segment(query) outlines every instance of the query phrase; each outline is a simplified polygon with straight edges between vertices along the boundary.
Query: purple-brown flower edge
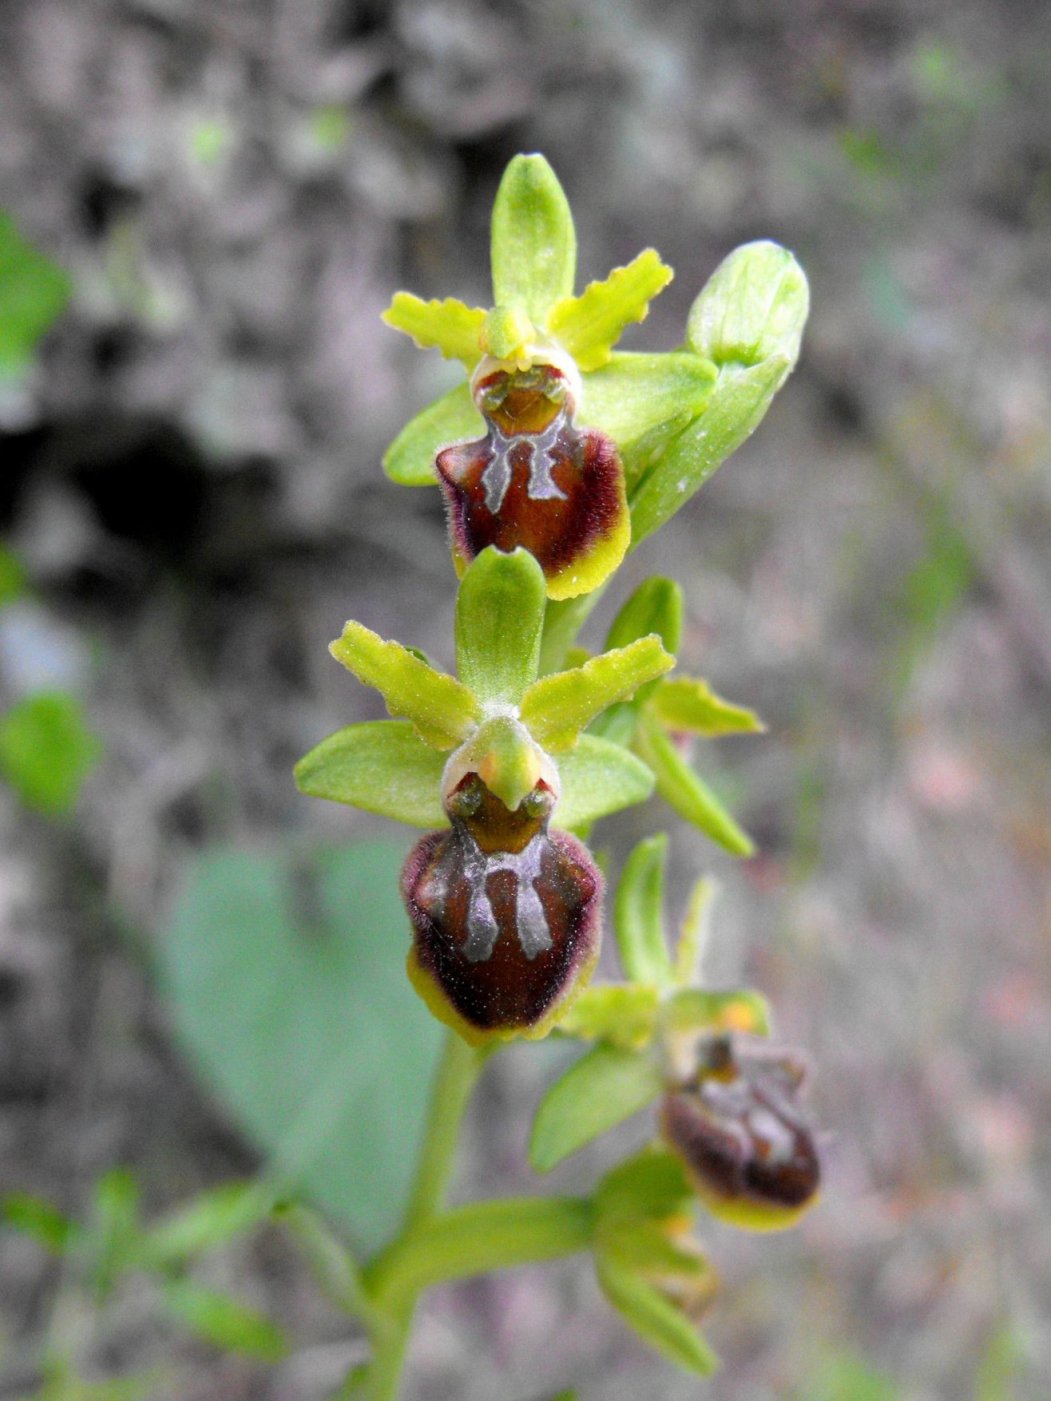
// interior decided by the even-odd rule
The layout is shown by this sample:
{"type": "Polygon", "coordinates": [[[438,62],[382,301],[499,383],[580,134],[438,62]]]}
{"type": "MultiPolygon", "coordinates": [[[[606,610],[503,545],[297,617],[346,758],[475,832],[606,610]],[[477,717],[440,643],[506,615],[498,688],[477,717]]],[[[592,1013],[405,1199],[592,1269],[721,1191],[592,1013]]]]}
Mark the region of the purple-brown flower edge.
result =
{"type": "Polygon", "coordinates": [[[748,1229],[762,1231],[782,1229],[792,1225],[817,1201],[821,1175],[814,1130],[798,1099],[806,1077],[806,1066],[798,1054],[750,1038],[726,1034],[707,1038],[700,1046],[696,1074],[664,1097],[660,1124],[665,1141],[681,1158],[699,1197],[718,1219],[748,1229]]]}
{"type": "Polygon", "coordinates": [[[432,1012],[475,1045],[494,1038],[544,1036],[590,976],[599,952],[602,879],[586,847],[568,833],[548,830],[554,795],[542,779],[512,813],[475,774],[469,772],[446,802],[452,829],[426,835],[409,854],[402,874],[402,891],[415,935],[407,966],[411,981],[432,1012]]]}
{"type": "Polygon", "coordinates": [[[494,369],[474,385],[475,400],[488,426],[485,438],[445,448],[437,455],[436,468],[447,506],[454,557],[463,567],[490,544],[507,553],[522,545],[533,554],[543,569],[550,598],[557,599],[592,591],[621,563],[631,538],[622,464],[614,442],[600,430],[576,428],[573,419],[575,406],[566,376],[555,365],[539,364],[524,370],[494,369]]]}

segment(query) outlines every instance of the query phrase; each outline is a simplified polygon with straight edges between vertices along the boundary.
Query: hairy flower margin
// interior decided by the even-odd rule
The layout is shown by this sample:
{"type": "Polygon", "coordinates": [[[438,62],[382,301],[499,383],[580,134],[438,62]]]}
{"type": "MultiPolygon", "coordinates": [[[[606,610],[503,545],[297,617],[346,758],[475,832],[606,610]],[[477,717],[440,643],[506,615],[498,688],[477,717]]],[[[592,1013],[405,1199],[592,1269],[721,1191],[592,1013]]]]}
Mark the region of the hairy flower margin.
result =
{"type": "Polygon", "coordinates": [[[694,1323],[715,1288],[715,1274],[689,1232],[689,1203],[699,1197],[716,1216],[748,1229],[774,1229],[796,1220],[817,1197],[819,1173],[813,1130],[797,1100],[803,1079],[799,1054],[769,1045],[766,1003],[750,990],[713,991],[700,987],[696,971],[710,887],[700,883],[674,956],[665,939],[661,904],[666,837],[644,841],[625,865],[614,901],[614,926],[626,981],[587,987],[599,952],[603,879],[584,841],[596,820],[658,792],[680,816],[738,857],[752,854],[752,843],[686,759],[681,740],[762,730],[755,713],[719,698],[701,678],[671,675],[682,632],[682,591],[670,579],[648,579],[621,607],[597,656],[574,647],[576,630],[624,557],[678,511],[757,425],[796,361],[808,307],[807,281],[790,253],[768,241],[744,245],[725,259],[691,306],[682,348],[657,355],[613,348],[673,276],[652,248],[575,295],[576,237],[565,194],[543,156],[516,156],[501,181],[492,218],[492,308],[398,293],[383,318],[416,342],[462,364],[466,380],[411,419],[386,452],[383,466],[396,483],[442,490],[458,586],[455,676],[421,654],[351,621],[330,650],[358,679],[383,694],[391,719],[347,726],[316,746],[295,769],[301,790],[427,829],[404,863],[402,890],[412,929],[408,976],[431,1011],[471,1044],[560,1032],[595,1043],[547,1092],[534,1120],[530,1159],[540,1172],[658,1099],[662,1143],[620,1166],[595,1189],[593,1251],[602,1288],[632,1327],[667,1357],[698,1373],[715,1364],[694,1323]]]}

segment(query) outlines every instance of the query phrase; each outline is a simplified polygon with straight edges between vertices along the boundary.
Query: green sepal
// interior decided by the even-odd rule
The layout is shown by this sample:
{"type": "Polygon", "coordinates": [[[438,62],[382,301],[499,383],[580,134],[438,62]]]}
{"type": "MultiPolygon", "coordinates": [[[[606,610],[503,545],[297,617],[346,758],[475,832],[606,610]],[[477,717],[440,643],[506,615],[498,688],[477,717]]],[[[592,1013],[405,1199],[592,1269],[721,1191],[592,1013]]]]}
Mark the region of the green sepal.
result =
{"type": "Polygon", "coordinates": [[[650,301],[672,280],[674,274],[653,248],[647,248],[626,266],[616,268],[603,280],[590,283],[581,295],[567,297],[552,309],[546,327],[563,348],[567,350],[583,372],[594,371],[609,361],[612,348],[628,325],[644,320],[648,313],[650,301]]]}
{"type": "Polygon", "coordinates": [[[657,1066],[647,1055],[601,1043],[594,1047],[571,1066],[549,1089],[540,1103],[534,1120],[529,1149],[530,1162],[536,1172],[547,1172],[565,1158],[652,1103],[664,1091],[663,1081],[657,1066]]]}
{"type": "Polygon", "coordinates": [[[432,829],[449,825],[439,796],[446,757],[422,741],[408,721],[383,720],[348,726],[325,739],[300,760],[294,771],[297,785],[302,793],[343,803],[413,826],[432,829]]]}
{"type": "Polygon", "coordinates": [[[584,1040],[603,1041],[622,1049],[636,1051],[648,1044],[652,1037],[660,1002],[660,994],[656,986],[639,983],[621,984],[590,985],[576,999],[557,1025],[557,1031],[584,1040]]]}
{"type": "Polygon", "coordinates": [[[433,402],[411,419],[392,442],[383,457],[383,467],[389,478],[398,484],[406,486],[432,486],[437,484],[435,460],[440,450],[454,443],[479,440],[486,432],[484,420],[474,404],[468,384],[463,383],[433,402]]]}
{"type": "Polygon", "coordinates": [[[576,235],[569,204],[554,171],[543,156],[536,154],[514,156],[502,178],[494,204],[491,226],[491,254],[494,306],[523,310],[537,327],[543,326],[554,304],[572,294],[576,267],[576,235]]]}
{"type": "Polygon", "coordinates": [[[449,749],[465,739],[480,717],[480,709],[470,690],[452,676],[436,670],[397,642],[385,640],[358,622],[348,620],[340,638],[330,645],[331,654],[363,683],[380,691],[392,716],[409,718],[424,742],[440,749],[449,749]]]}
{"type": "Polygon", "coordinates": [[[710,1375],[718,1366],[718,1358],[684,1314],[657,1288],[638,1273],[607,1256],[598,1255],[596,1265],[599,1283],[609,1301],[644,1342],[681,1368],[702,1376],[710,1375]]]}
{"type": "Polygon", "coordinates": [[[616,744],[592,735],[582,735],[574,749],[558,756],[556,761],[562,784],[562,794],[553,815],[555,827],[577,830],[615,812],[646,800],[654,789],[654,775],[638,757],[616,744]]]}
{"type": "Polygon", "coordinates": [[[485,309],[469,307],[455,298],[425,301],[411,293],[402,291],[395,294],[389,307],[380,317],[387,325],[410,336],[419,348],[438,348],[446,358],[461,360],[469,374],[481,358],[483,351],[481,338],[486,319],[485,309]]]}
{"type": "Polygon", "coordinates": [[[685,1033],[734,1031],[766,1037],[770,1034],[770,1009],[766,999],[752,989],[738,989],[715,991],[684,987],[670,996],[662,1008],[663,1031],[670,1035],[685,1033]]]}
{"type": "Polygon", "coordinates": [[[808,281],[791,252],[771,241],[757,241],[737,247],[717,268],[691,307],[687,324],[687,343],[691,349],[722,367],[733,364],[749,369],[773,358],[786,361],[790,370],[797,360],[809,307],[808,281]]]}
{"type": "Polygon", "coordinates": [[[457,596],[455,625],[457,668],[460,679],[481,703],[518,704],[528,686],[536,680],[546,603],[546,584],[541,566],[523,547],[507,554],[489,546],[472,562],[462,578],[457,596]]]}
{"type": "Polygon", "coordinates": [[[654,1143],[614,1167],[600,1182],[595,1195],[596,1217],[596,1234],[601,1236],[624,1220],[632,1221],[647,1218],[663,1220],[684,1214],[691,1206],[694,1195],[681,1160],[663,1145],[654,1143]]]}
{"type": "Polygon", "coordinates": [[[578,407],[578,421],[584,426],[599,428],[614,440],[626,460],[635,444],[667,423],[680,422],[683,426],[699,413],[710,396],[716,380],[716,368],[712,363],[691,352],[653,353],[614,352],[606,364],[583,378],[581,402],[578,407]]]}
{"type": "Polygon", "coordinates": [[[697,298],[688,318],[687,341],[691,351],[714,362],[719,373],[706,405],[629,488],[634,547],[672,516],[755,429],[796,362],[808,309],[807,279],[790,253],[773,243],[761,242],[742,246],[724,260],[697,298]]]}
{"type": "Polygon", "coordinates": [[[666,834],[658,834],[639,843],[626,861],[616,892],[613,917],[619,955],[626,974],[633,981],[663,988],[671,983],[673,970],[665,939],[663,925],[663,889],[668,843],[666,834]]]}
{"type": "Polygon", "coordinates": [[[707,738],[715,738],[736,733],[760,733],[765,731],[765,726],[754,711],[730,703],[713,692],[706,680],[690,677],[675,677],[657,683],[652,693],[651,709],[667,728],[673,731],[692,733],[707,738]]]}
{"type": "Polygon", "coordinates": [[[665,651],[658,636],[639,639],[628,646],[592,658],[582,666],[543,677],[527,689],[522,701],[522,718],[542,745],[557,751],[571,747],[583,729],[608,706],[631,695],[642,685],[663,674],[674,666],[676,660],[665,651]]]}
{"type": "Polygon", "coordinates": [[[656,720],[645,712],[639,718],[635,741],[638,752],[655,774],[657,790],[676,812],[714,841],[736,856],[747,857],[755,853],[754,843],[726,810],[719,799],[692,768],[656,720]]]}

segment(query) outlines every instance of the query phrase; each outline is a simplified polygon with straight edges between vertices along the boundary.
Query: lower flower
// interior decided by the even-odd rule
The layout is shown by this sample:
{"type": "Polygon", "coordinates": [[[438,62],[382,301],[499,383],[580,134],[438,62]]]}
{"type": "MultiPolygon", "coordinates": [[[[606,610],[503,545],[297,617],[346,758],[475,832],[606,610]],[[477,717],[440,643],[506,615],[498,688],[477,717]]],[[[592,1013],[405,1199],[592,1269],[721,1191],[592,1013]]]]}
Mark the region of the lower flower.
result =
{"type": "Polygon", "coordinates": [[[743,1228],[761,1231],[782,1229],[793,1225],[818,1199],[820,1168],[813,1127],[797,1101],[807,1070],[800,1056],[749,1037],[721,1034],[701,1041],[694,1076],[665,1095],[661,1117],[663,1138],[681,1159],[701,1200],[717,1218],[743,1228]]]}

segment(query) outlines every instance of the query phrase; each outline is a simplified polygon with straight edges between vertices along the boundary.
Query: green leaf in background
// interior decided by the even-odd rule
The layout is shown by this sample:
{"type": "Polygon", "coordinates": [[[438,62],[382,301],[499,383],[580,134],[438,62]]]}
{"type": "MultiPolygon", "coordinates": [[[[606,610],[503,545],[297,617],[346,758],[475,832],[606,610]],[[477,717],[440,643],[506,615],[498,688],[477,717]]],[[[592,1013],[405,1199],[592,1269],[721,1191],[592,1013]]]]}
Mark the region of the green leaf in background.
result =
{"type": "Polygon", "coordinates": [[[137,1251],[142,1238],[140,1218],[141,1189],[135,1176],[129,1169],[117,1167],[103,1174],[95,1185],[92,1215],[86,1245],[90,1261],[90,1271],[94,1286],[100,1295],[108,1293],[123,1272],[137,1262],[137,1251]]]}
{"type": "Polygon", "coordinates": [[[101,747],[84,722],[81,706],[75,698],[63,692],[42,692],[25,698],[0,717],[0,773],[27,806],[53,816],[66,812],[75,804],[84,779],[98,757],[101,747]]]}
{"type": "Polygon", "coordinates": [[[593,657],[581,666],[546,676],[533,684],[524,695],[521,708],[522,719],[540,744],[556,751],[572,747],[583,729],[599,714],[613,703],[635,693],[639,687],[674,667],[675,659],[665,651],[658,636],[641,638],[625,647],[593,657]]]}
{"type": "Polygon", "coordinates": [[[463,740],[480,717],[478,704],[467,688],[453,677],[432,667],[400,643],[383,639],[360,623],[347,621],[340,638],[330,645],[331,654],[364,684],[381,691],[391,716],[409,718],[423,741],[440,749],[451,748],[463,740]]]}
{"type": "Polygon", "coordinates": [[[656,720],[644,712],[640,718],[636,734],[636,741],[639,752],[655,775],[658,792],[682,817],[734,855],[746,858],[754,854],[754,843],[726,810],[714,793],[692,768],[656,720]]]}
{"type": "Polygon", "coordinates": [[[554,307],[548,320],[547,329],[575,360],[581,371],[592,371],[610,361],[612,348],[628,325],[644,320],[648,313],[650,301],[673,279],[673,270],[664,264],[655,250],[648,247],[626,266],[614,269],[605,279],[590,283],[581,296],[566,298],[554,307]]]}
{"type": "Polygon", "coordinates": [[[163,1293],[164,1301],[169,1311],[197,1336],[222,1350],[242,1353],[264,1362],[275,1363],[287,1355],[289,1348],[282,1332],[272,1321],[256,1311],[224,1295],[202,1287],[187,1279],[179,1279],[166,1284],[163,1293]]]}
{"type": "Polygon", "coordinates": [[[804,1387],[794,1392],[795,1401],[900,1401],[902,1393],[898,1386],[883,1374],[878,1373],[860,1358],[844,1350],[827,1361],[819,1368],[817,1377],[808,1380],[804,1387]]]}
{"type": "Polygon", "coordinates": [[[441,1032],[417,1000],[403,972],[409,930],[398,892],[404,849],[392,843],[371,842],[316,853],[307,861],[279,851],[268,857],[222,850],[206,855],[193,868],[161,947],[163,985],[177,1034],[200,1072],[241,1126],[269,1157],[271,1175],[284,1189],[301,1191],[346,1227],[362,1250],[374,1250],[391,1232],[404,1205],[441,1032]]]}
{"type": "Polygon", "coordinates": [[[563,1159],[622,1122],[654,1101],[663,1091],[663,1081],[657,1066],[646,1054],[600,1043],[576,1061],[546,1093],[539,1106],[534,1120],[529,1149],[530,1162],[537,1172],[548,1172],[563,1159]]]}
{"type": "Polygon", "coordinates": [[[264,1184],[254,1182],[224,1183],[199,1193],[188,1203],[151,1227],[142,1238],[139,1253],[144,1264],[165,1267],[184,1264],[193,1258],[220,1245],[257,1225],[269,1217],[273,1202],[273,1191],[264,1184]]]}
{"type": "Polygon", "coordinates": [[[24,592],[26,581],[24,568],[18,557],[10,550],[0,544],[0,608],[18,598],[24,592]]]}
{"type": "Polygon", "coordinates": [[[437,484],[435,459],[441,449],[452,444],[480,439],[486,432],[484,420],[474,404],[469,387],[465,381],[429,405],[409,421],[392,442],[383,457],[384,470],[394,483],[407,486],[433,486],[437,484]]]}
{"type": "Polygon", "coordinates": [[[575,748],[558,756],[557,765],[562,783],[562,794],[554,813],[554,826],[574,830],[585,827],[606,816],[647,799],[653,791],[654,777],[648,767],[637,757],[613,742],[586,734],[581,736],[575,748]]]}
{"type": "Polygon", "coordinates": [[[71,282],[67,273],[22,238],[10,216],[0,211],[0,377],[17,375],[27,367],[40,339],[67,305],[71,292],[71,282]]]}
{"type": "Polygon", "coordinates": [[[294,771],[297,785],[304,794],[340,802],[414,826],[430,829],[449,825],[439,795],[446,756],[424,743],[408,721],[361,722],[344,728],[323,740],[298,762],[294,771]]]}
{"type": "Polygon", "coordinates": [[[490,546],[473,561],[461,580],[457,596],[455,625],[457,668],[460,680],[481,702],[517,705],[527,687],[536,679],[547,596],[544,575],[534,556],[521,547],[508,555],[490,546]]]}
{"type": "Polygon", "coordinates": [[[491,255],[494,305],[524,311],[536,326],[542,326],[554,304],[573,293],[576,267],[576,235],[568,201],[552,168],[543,156],[536,154],[514,156],[504,172],[494,204],[491,227],[491,255]]]}
{"type": "Polygon", "coordinates": [[[659,834],[639,842],[626,861],[617,889],[614,905],[614,926],[621,962],[629,979],[662,987],[671,983],[672,965],[663,930],[663,888],[668,842],[666,834],[659,834]]]}
{"type": "Polygon", "coordinates": [[[52,1254],[62,1255],[79,1236],[81,1228],[46,1200],[25,1192],[12,1192],[4,1195],[0,1202],[0,1216],[7,1225],[32,1239],[52,1254]]]}

